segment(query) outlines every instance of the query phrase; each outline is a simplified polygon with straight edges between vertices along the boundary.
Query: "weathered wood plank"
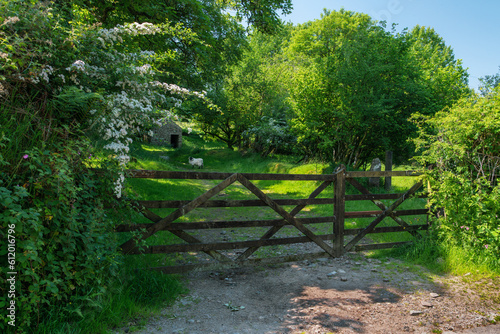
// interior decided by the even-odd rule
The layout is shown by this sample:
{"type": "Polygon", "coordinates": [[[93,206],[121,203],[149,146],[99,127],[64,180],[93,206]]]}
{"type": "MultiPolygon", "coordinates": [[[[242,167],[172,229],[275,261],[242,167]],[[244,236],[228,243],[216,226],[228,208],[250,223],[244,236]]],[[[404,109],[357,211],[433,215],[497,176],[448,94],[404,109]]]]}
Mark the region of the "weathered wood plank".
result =
{"type": "Polygon", "coordinates": [[[162,273],[173,274],[186,273],[192,271],[203,271],[222,270],[236,268],[270,265],[289,262],[293,262],[330,257],[329,253],[323,252],[318,252],[316,253],[309,253],[276,257],[252,259],[248,259],[244,261],[229,263],[203,263],[184,265],[147,268],[149,269],[164,272],[162,273]]]}
{"type": "MultiPolygon", "coordinates": [[[[286,220],[282,220],[280,223],[276,224],[263,235],[260,239],[263,240],[269,239],[283,227],[287,223],[286,220]]],[[[325,181],[310,194],[308,199],[312,199],[319,195],[319,194],[331,184],[331,181],[325,181]]],[[[246,259],[252,254],[260,247],[249,247],[244,253],[242,253],[238,258],[238,260],[246,259]]],[[[295,217],[306,205],[299,205],[291,210],[290,215],[295,217]]]]}
{"type": "Polygon", "coordinates": [[[312,232],[299,222],[291,215],[280,206],[275,203],[270,197],[265,194],[251,182],[242,175],[240,173],[238,176],[238,181],[242,184],[255,195],[259,198],[264,201],[275,211],[293,225],[317,244],[324,250],[332,256],[334,256],[334,252],[332,248],[319,238],[312,232]]]}
{"type": "MultiPolygon", "coordinates": [[[[399,232],[416,231],[426,230],[430,227],[427,225],[412,225],[408,227],[399,226],[381,227],[377,227],[370,231],[369,234],[384,233],[399,232]]],[[[355,229],[345,229],[344,231],[344,235],[355,235],[359,233],[364,229],[362,228],[359,228],[355,229]]]]}
{"type": "MultiPolygon", "coordinates": [[[[173,223],[166,228],[166,232],[172,229],[193,230],[213,229],[218,228],[222,229],[233,228],[264,227],[277,226],[275,225],[281,226],[286,225],[291,226],[291,224],[286,222],[284,219],[271,219],[267,220],[255,220],[233,221],[213,221],[193,222],[173,223]]],[[[116,232],[128,232],[137,230],[151,226],[153,224],[147,223],[142,223],[140,224],[121,224],[116,227],[116,232]]],[[[325,217],[295,218],[303,224],[310,224],[332,222],[334,218],[333,216],[329,216],[325,217]]],[[[371,217],[370,215],[365,217],[371,217]]]]}
{"type": "MultiPolygon", "coordinates": [[[[168,171],[146,170],[134,170],[130,169],[125,171],[127,178],[138,178],[161,179],[195,179],[218,180],[224,180],[231,176],[233,173],[189,171],[168,171]]],[[[246,178],[250,180],[277,180],[318,181],[332,181],[334,177],[330,174],[282,174],[260,173],[240,173],[246,178]]]]}
{"type": "Polygon", "coordinates": [[[344,252],[344,236],[345,214],[345,166],[341,165],[340,170],[336,174],[336,178],[334,194],[335,205],[334,206],[334,218],[333,231],[335,235],[333,246],[335,250],[335,256],[340,257],[344,252]]]}
{"type": "MultiPolygon", "coordinates": [[[[385,171],[392,171],[393,153],[392,151],[388,150],[387,150],[385,154],[385,171]]],[[[391,189],[392,185],[392,177],[390,176],[386,176],[388,177],[385,177],[384,187],[386,191],[389,191],[391,189]]]]}
{"type": "MultiPolygon", "coordinates": [[[[375,200],[394,199],[398,199],[402,194],[402,193],[380,194],[375,194],[370,193],[366,194],[357,194],[347,195],[345,196],[347,201],[351,201],[370,200],[375,200]]],[[[417,196],[414,197],[421,198],[428,198],[427,194],[421,194],[417,196]]],[[[355,180],[351,178],[352,179],[347,179],[350,183],[355,180]]]]}
{"type": "MultiPolygon", "coordinates": [[[[357,189],[364,194],[370,194],[370,192],[357,181],[354,179],[350,179],[349,182],[357,189]]],[[[403,220],[395,215],[393,211],[388,215],[399,224],[402,226],[408,227],[409,225],[403,220]]],[[[387,206],[383,203],[380,201],[376,200],[372,200],[373,203],[383,210],[387,210],[387,206]]],[[[414,237],[421,238],[420,234],[419,234],[415,232],[410,232],[414,237]]]]}
{"type": "MultiPolygon", "coordinates": [[[[178,237],[183,240],[189,243],[202,243],[202,241],[189,234],[182,230],[171,229],[170,232],[178,237]]],[[[231,259],[224,255],[216,251],[211,250],[204,253],[219,261],[223,262],[232,261],[231,259]]],[[[145,217],[156,223],[162,219],[162,218],[149,210],[145,210],[143,213],[145,217]]]]}
{"type": "MultiPolygon", "coordinates": [[[[143,249],[135,248],[128,253],[129,255],[148,254],[158,254],[184,252],[205,252],[217,250],[225,250],[244,249],[250,247],[258,247],[269,246],[284,245],[313,242],[309,237],[305,236],[303,237],[292,237],[267,239],[253,240],[229,242],[203,243],[180,244],[168,245],[156,245],[143,247],[143,249]]],[[[332,240],[335,236],[332,234],[327,234],[325,235],[316,236],[322,240],[332,240]]]]}
{"type": "MultiPolygon", "coordinates": [[[[266,227],[278,225],[281,226],[285,222],[284,226],[290,226],[291,224],[282,219],[271,219],[267,220],[220,221],[187,222],[179,223],[173,223],[163,230],[169,231],[172,230],[192,230],[213,229],[217,228],[222,229],[233,228],[266,227]]],[[[151,223],[143,223],[139,224],[121,224],[116,226],[115,231],[118,232],[128,232],[142,229],[146,229],[152,225],[151,223]]],[[[345,218],[365,218],[376,217],[384,211],[357,211],[355,212],[345,212],[345,218]]],[[[324,217],[295,218],[303,224],[332,223],[334,220],[334,216],[326,216],[324,217]]],[[[400,210],[394,211],[395,216],[422,215],[426,215],[428,210],[426,209],[416,209],[412,210],[400,210]]]]}
{"type": "Polygon", "coordinates": [[[166,217],[155,223],[151,226],[145,231],[141,232],[141,236],[137,238],[133,238],[122,244],[120,247],[125,254],[132,249],[135,248],[136,244],[141,241],[146,239],[158,231],[163,229],[169,225],[175,220],[193,210],[230,185],[235,182],[238,178],[238,174],[233,174],[222,182],[194,200],[188,204],[178,209],[166,217]]]}
{"type": "MultiPolygon", "coordinates": [[[[362,218],[375,217],[383,212],[384,211],[356,211],[352,212],[346,212],[345,215],[346,218],[362,218]]],[[[428,211],[428,209],[414,209],[410,210],[399,210],[393,211],[393,214],[398,217],[401,216],[425,215],[427,215],[428,211]]]]}
{"type": "MultiPolygon", "coordinates": [[[[201,208],[226,207],[243,207],[266,206],[268,205],[261,200],[254,199],[252,200],[211,200],[206,202],[199,206],[201,208]]],[[[330,198],[313,198],[311,199],[274,199],[275,202],[281,206],[290,205],[327,205],[334,204],[334,199],[330,198]]],[[[138,203],[146,208],[178,208],[189,203],[189,200],[141,200],[136,202],[138,203]]],[[[391,194],[363,194],[345,195],[345,200],[348,201],[373,200],[392,199],[398,199],[402,194],[400,193],[395,193],[391,194]]],[[[426,198],[428,195],[423,195],[418,198],[426,198]]]]}
{"type": "MultiPolygon", "coordinates": [[[[264,206],[268,206],[264,201],[256,199],[250,200],[214,200],[208,201],[199,206],[200,208],[223,207],[241,207],[264,206]]],[[[185,200],[186,201],[174,200],[141,200],[136,202],[138,203],[146,208],[177,208],[189,203],[191,201],[185,200]]],[[[317,198],[315,199],[273,199],[276,203],[282,206],[287,205],[312,205],[333,204],[333,199],[329,198],[317,198]]]]}
{"type": "Polygon", "coordinates": [[[409,197],[422,186],[422,182],[419,182],[413,186],[395,202],[390,206],[386,209],[371,223],[365,228],[345,246],[345,251],[350,251],[354,245],[358,242],[378,224],[398,206],[405,200],[409,197]]]}
{"type": "MultiPolygon", "coordinates": [[[[267,227],[275,225],[269,220],[265,220],[261,221],[246,221],[236,222],[230,221],[206,223],[205,222],[185,223],[174,223],[167,227],[164,231],[183,230],[196,230],[220,228],[221,229],[247,227],[267,227]],[[241,224],[232,224],[234,223],[243,223],[241,224]],[[223,223],[222,225],[218,223],[223,223]]],[[[116,227],[116,232],[128,232],[136,230],[145,229],[153,224],[137,224],[133,225],[123,224],[116,227]]],[[[317,217],[320,219],[312,218],[298,219],[301,223],[305,224],[326,223],[324,222],[332,223],[334,220],[334,216],[328,217],[317,217]]],[[[408,227],[399,226],[389,227],[383,227],[383,229],[398,229],[401,232],[411,230],[424,230],[428,229],[429,225],[411,225],[408,227]]],[[[355,234],[354,232],[350,233],[349,231],[361,231],[361,229],[345,229],[345,235],[355,234]]],[[[285,220],[273,220],[276,222],[282,222],[285,220]]],[[[284,226],[292,226],[289,222],[284,226]]],[[[363,217],[376,217],[377,215],[373,216],[372,215],[363,217]]],[[[390,232],[389,230],[385,232],[390,232]]]]}

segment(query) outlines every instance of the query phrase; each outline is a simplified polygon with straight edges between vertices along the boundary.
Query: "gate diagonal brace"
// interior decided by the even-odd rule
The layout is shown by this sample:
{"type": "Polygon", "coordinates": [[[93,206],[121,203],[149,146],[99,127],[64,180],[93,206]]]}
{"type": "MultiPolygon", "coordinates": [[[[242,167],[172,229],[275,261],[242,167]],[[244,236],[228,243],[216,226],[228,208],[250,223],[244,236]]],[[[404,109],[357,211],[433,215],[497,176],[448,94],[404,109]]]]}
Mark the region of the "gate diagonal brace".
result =
{"type": "MultiPolygon", "coordinates": [[[[369,191],[355,179],[347,179],[350,184],[352,185],[363,194],[368,195],[372,193],[369,191]]],[[[390,217],[397,223],[401,226],[406,227],[410,227],[410,225],[404,221],[404,220],[397,216],[392,211],[388,213],[389,218],[390,217]]],[[[388,209],[388,208],[385,204],[378,200],[371,200],[374,204],[378,206],[383,211],[388,209]]],[[[416,231],[407,231],[412,235],[417,238],[421,238],[421,235],[416,231]]],[[[422,184],[423,183],[420,183],[419,189],[422,184]]]]}
{"type": "Polygon", "coordinates": [[[328,245],[320,238],[298,221],[289,213],[280,206],[268,196],[265,194],[251,182],[247,178],[240,174],[238,174],[238,181],[276,212],[281,216],[287,221],[293,225],[300,231],[313,241],[326,252],[331,256],[335,258],[335,254],[333,248],[328,245]]]}
{"type": "MultiPolygon", "coordinates": [[[[259,240],[265,240],[269,239],[281,229],[285,225],[286,221],[284,220],[282,224],[271,227],[259,240]]],[[[333,182],[331,181],[325,181],[316,189],[311,193],[308,199],[314,199],[325,189],[333,182]]],[[[242,261],[248,258],[252,254],[261,247],[255,246],[257,247],[250,247],[237,258],[236,261],[242,261]]],[[[289,214],[294,217],[307,205],[298,205],[291,210],[289,214]]]]}
{"type": "Polygon", "coordinates": [[[122,252],[126,254],[136,247],[143,240],[145,240],[157,232],[166,228],[174,221],[180,217],[188,213],[204,203],[237,180],[239,174],[233,174],[216,186],[212,188],[202,195],[185,205],[176,210],[164,218],[155,223],[151,226],[137,238],[132,238],[121,245],[122,252]]]}
{"type": "MultiPolygon", "coordinates": [[[[191,244],[202,243],[202,241],[196,238],[182,230],[170,230],[170,232],[178,237],[191,244]]],[[[211,250],[209,251],[204,251],[204,253],[221,262],[233,262],[233,260],[219,252],[211,250]]],[[[144,208],[142,214],[148,219],[155,223],[161,220],[162,218],[149,210],[144,208]]]]}
{"type": "Polygon", "coordinates": [[[373,221],[345,246],[345,251],[347,252],[351,250],[355,245],[357,243],[365,236],[375,228],[383,219],[391,214],[403,201],[407,199],[416,191],[422,186],[422,182],[419,182],[413,186],[405,193],[395,202],[388,207],[373,221]]]}

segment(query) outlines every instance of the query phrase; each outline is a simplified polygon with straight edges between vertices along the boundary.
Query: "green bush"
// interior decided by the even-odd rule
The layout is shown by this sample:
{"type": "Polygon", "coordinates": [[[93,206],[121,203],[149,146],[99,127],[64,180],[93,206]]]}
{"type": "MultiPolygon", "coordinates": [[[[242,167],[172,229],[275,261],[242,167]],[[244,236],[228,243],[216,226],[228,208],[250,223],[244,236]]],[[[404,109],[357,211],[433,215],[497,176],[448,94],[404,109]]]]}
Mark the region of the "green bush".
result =
{"type": "MultiPolygon", "coordinates": [[[[0,305],[3,314],[10,302],[15,302],[15,317],[2,317],[0,327],[2,331],[12,327],[7,323],[15,324],[18,333],[34,332],[45,313],[54,307],[61,307],[66,316],[81,314],[81,307],[88,301],[105,292],[108,279],[113,275],[118,263],[116,242],[114,242],[113,223],[108,217],[104,208],[105,203],[113,202],[114,180],[110,177],[97,177],[89,167],[90,155],[87,142],[65,142],[64,146],[55,144],[42,148],[32,148],[19,158],[19,163],[7,172],[3,167],[0,182],[0,216],[1,220],[0,235],[2,242],[0,247],[1,263],[0,267],[1,277],[13,279],[14,285],[1,286],[0,305]]],[[[0,155],[0,165],[7,164],[0,155]]]]}
{"type": "Polygon", "coordinates": [[[434,117],[420,122],[420,135],[416,143],[424,151],[418,160],[429,168],[426,174],[430,184],[430,202],[433,207],[443,209],[433,220],[433,227],[441,243],[453,247],[459,247],[465,250],[469,260],[487,265],[497,271],[500,265],[500,185],[498,181],[498,175],[500,171],[500,88],[490,94],[484,97],[475,96],[462,100],[449,110],[440,111],[434,117]]]}

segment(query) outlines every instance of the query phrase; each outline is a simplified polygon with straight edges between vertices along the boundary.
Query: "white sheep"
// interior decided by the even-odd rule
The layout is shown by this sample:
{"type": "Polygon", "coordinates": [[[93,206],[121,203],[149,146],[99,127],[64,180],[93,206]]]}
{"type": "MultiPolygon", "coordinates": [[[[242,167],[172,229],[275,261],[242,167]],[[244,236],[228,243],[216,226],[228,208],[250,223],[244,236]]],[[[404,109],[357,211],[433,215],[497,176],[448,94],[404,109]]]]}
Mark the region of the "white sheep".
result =
{"type": "Polygon", "coordinates": [[[189,157],[189,162],[193,167],[197,166],[201,169],[203,166],[203,159],[201,158],[197,158],[189,157]]]}

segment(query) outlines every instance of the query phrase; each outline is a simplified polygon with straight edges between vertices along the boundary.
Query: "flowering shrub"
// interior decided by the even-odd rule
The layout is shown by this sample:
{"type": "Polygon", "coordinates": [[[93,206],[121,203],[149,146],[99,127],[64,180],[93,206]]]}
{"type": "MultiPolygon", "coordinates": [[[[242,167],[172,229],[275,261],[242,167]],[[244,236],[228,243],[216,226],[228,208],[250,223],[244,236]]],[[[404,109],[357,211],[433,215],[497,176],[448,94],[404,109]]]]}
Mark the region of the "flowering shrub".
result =
{"type": "MultiPolygon", "coordinates": [[[[116,264],[117,246],[114,241],[113,222],[104,206],[104,202],[119,208],[124,178],[123,170],[128,160],[129,146],[135,136],[149,130],[152,125],[175,117],[175,110],[181,108],[184,100],[189,98],[204,99],[204,92],[193,92],[165,79],[171,78],[164,68],[176,56],[174,51],[157,52],[143,49],[150,38],[196,39],[190,30],[168,24],[131,23],[105,29],[94,23],[86,11],[73,6],[72,22],[64,21],[49,1],[13,0],[0,5],[0,117],[2,154],[0,159],[0,237],[6,241],[9,229],[16,232],[16,329],[18,333],[33,332],[46,313],[56,306],[65,312],[62,318],[82,314],[82,308],[103,292],[116,264]],[[100,160],[98,167],[108,170],[104,177],[96,177],[89,168],[91,143],[84,138],[92,138],[92,144],[112,152],[113,161],[100,160]]],[[[0,332],[4,332],[8,319],[4,315],[8,300],[5,286],[0,286],[0,332]]],[[[1,264],[0,273],[3,279],[7,274],[7,244],[0,243],[1,264]]]]}
{"type": "MultiPolygon", "coordinates": [[[[128,151],[134,137],[147,131],[155,124],[168,121],[174,116],[175,109],[182,108],[182,100],[191,97],[205,99],[205,92],[194,92],[175,84],[159,81],[158,78],[168,76],[161,68],[175,57],[175,52],[169,51],[158,53],[151,50],[142,50],[145,36],[160,36],[185,40],[195,40],[196,36],[188,29],[183,28],[179,25],[142,23],[129,23],[106,29],[97,25],[75,24],[69,30],[62,29],[57,17],[45,3],[13,1],[5,10],[7,18],[0,25],[4,43],[0,45],[0,51],[3,59],[2,68],[6,70],[7,76],[1,78],[6,84],[2,86],[5,94],[18,82],[59,97],[66,102],[59,105],[61,114],[71,116],[60,120],[69,124],[77,119],[80,125],[87,125],[97,139],[105,142],[103,148],[112,151],[123,169],[129,160],[128,151]],[[41,30],[46,33],[44,47],[49,52],[42,53],[27,65],[26,55],[19,53],[16,49],[24,50],[31,54],[39,51],[40,46],[26,41],[41,30]],[[75,113],[74,109],[64,112],[69,108],[74,107],[75,100],[84,100],[88,102],[75,113]],[[20,16],[7,16],[20,11],[20,16]],[[21,45],[30,45],[23,49],[21,45]],[[26,76],[27,68],[31,69],[26,76]]],[[[116,181],[116,195],[120,198],[123,179],[122,171],[116,181]]],[[[76,18],[87,15],[84,9],[75,9],[73,14],[76,18]]]]}

